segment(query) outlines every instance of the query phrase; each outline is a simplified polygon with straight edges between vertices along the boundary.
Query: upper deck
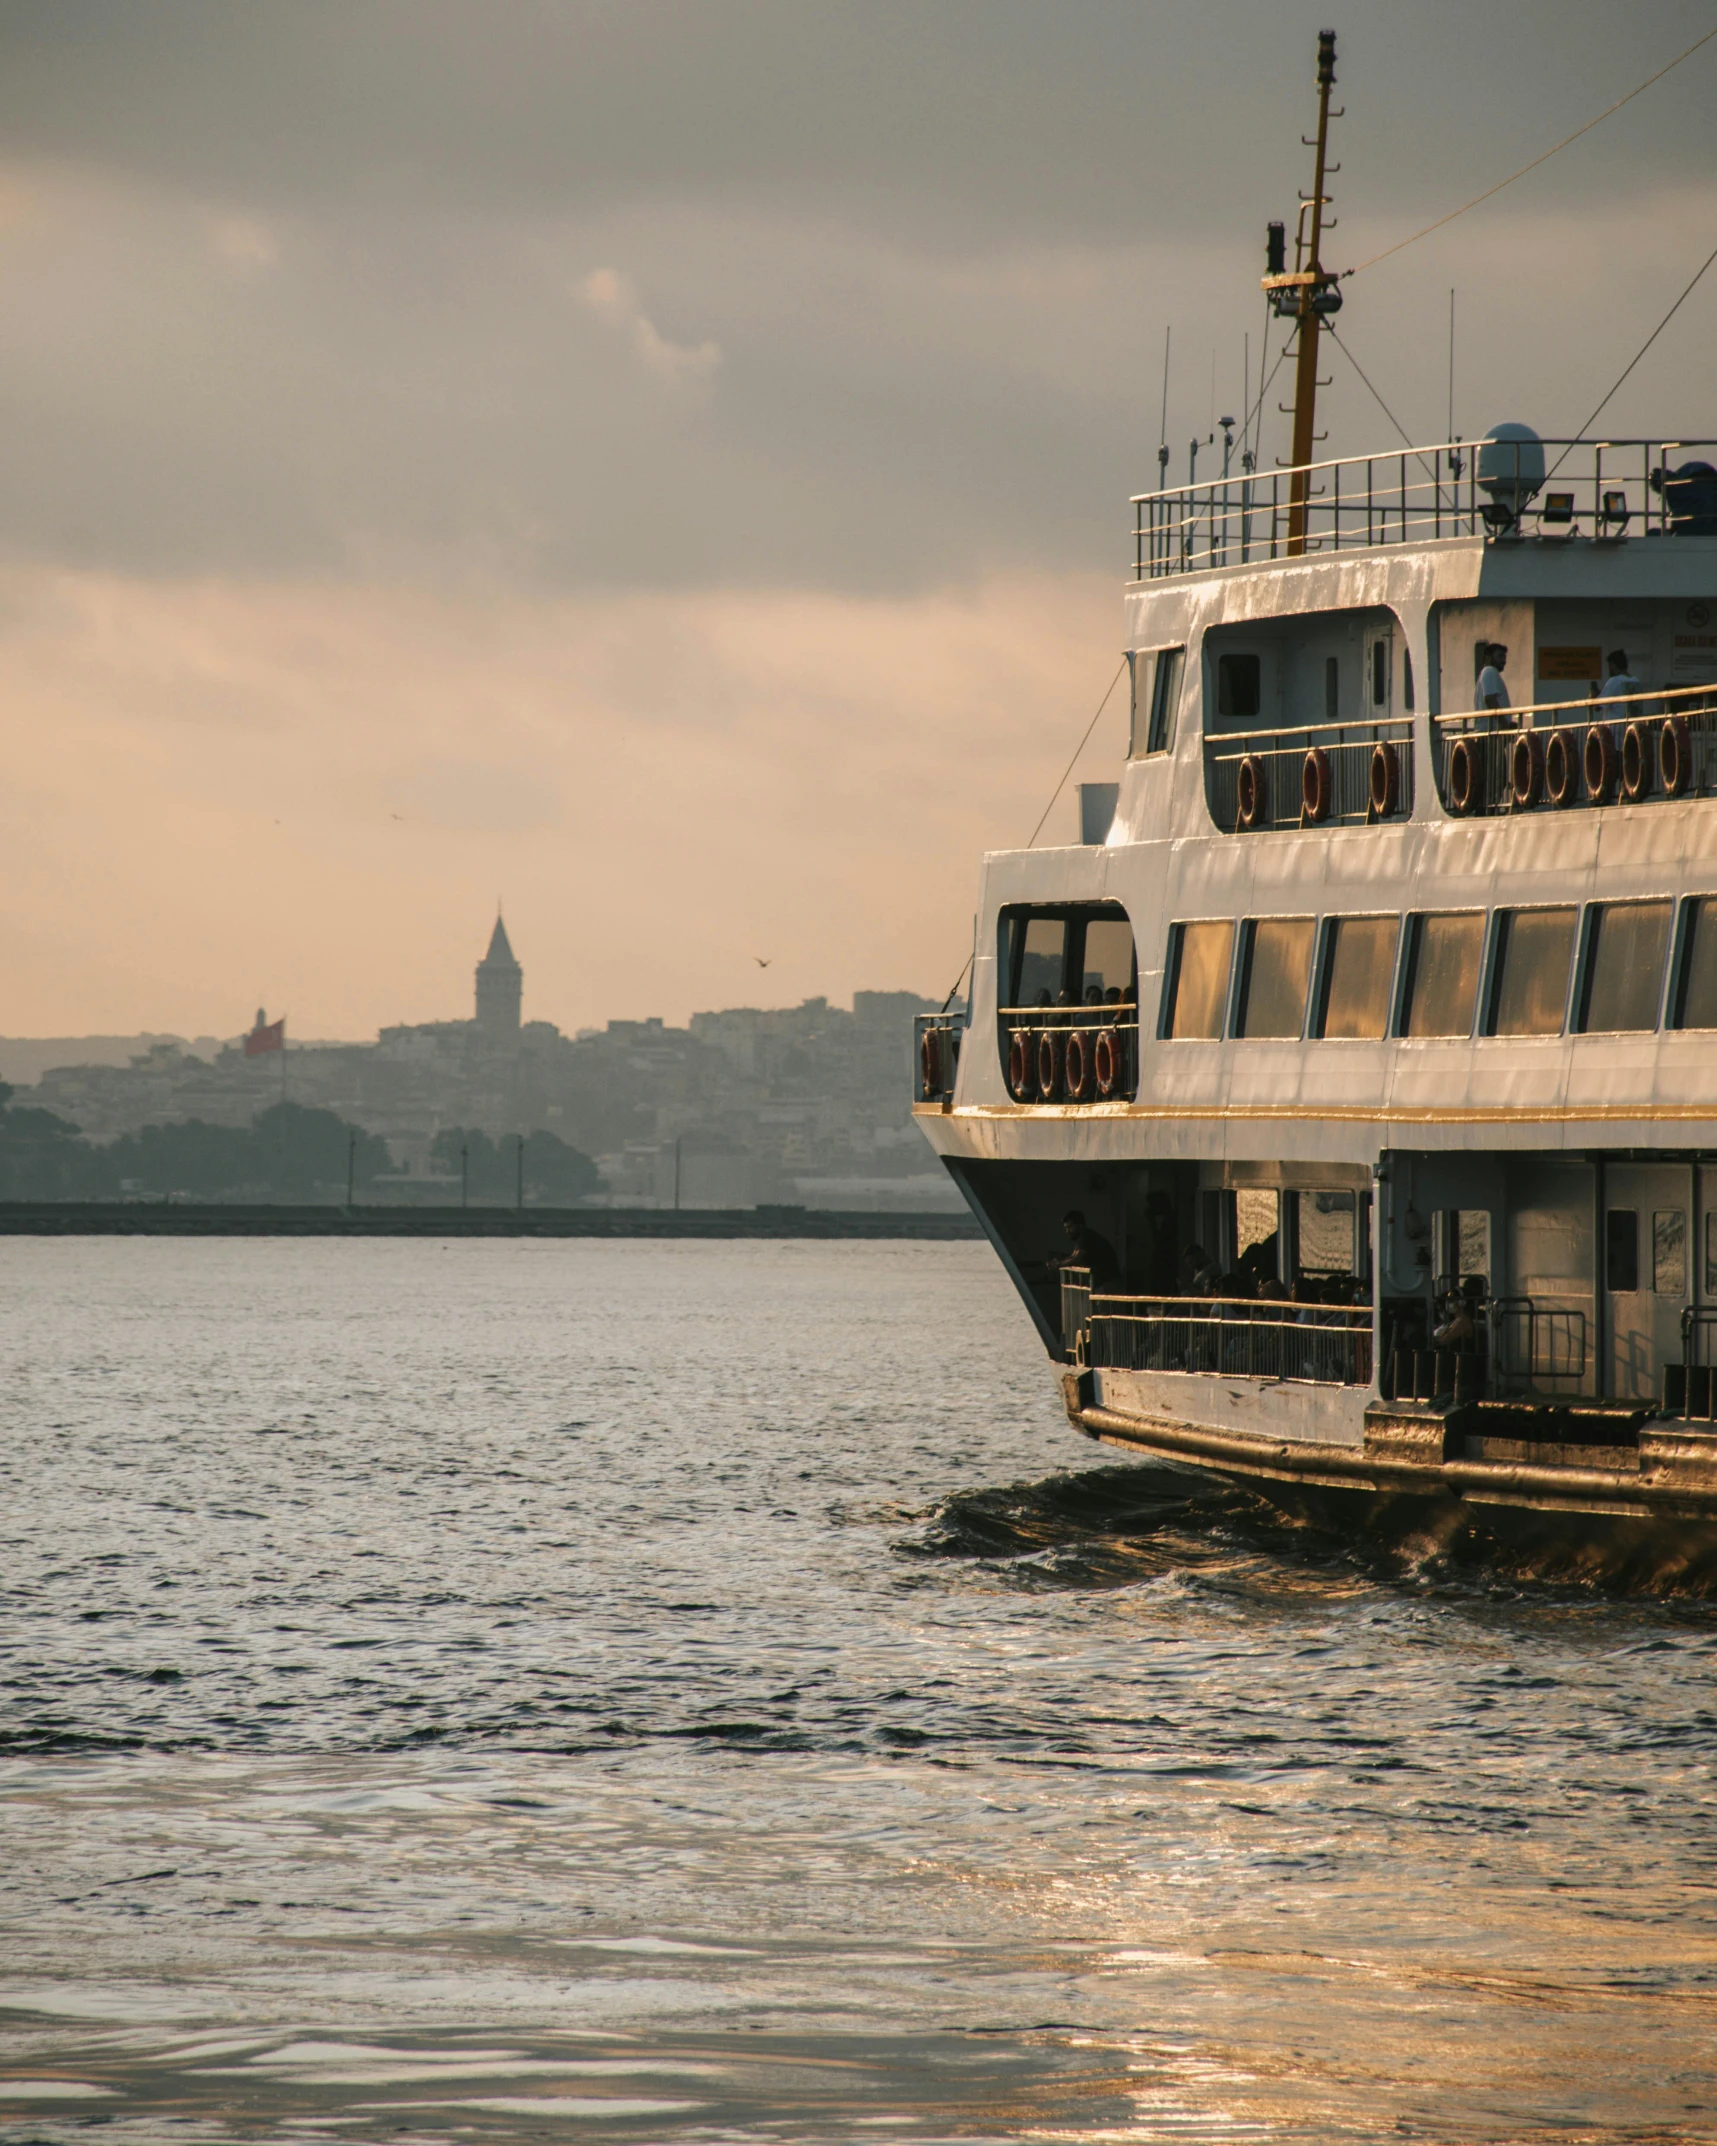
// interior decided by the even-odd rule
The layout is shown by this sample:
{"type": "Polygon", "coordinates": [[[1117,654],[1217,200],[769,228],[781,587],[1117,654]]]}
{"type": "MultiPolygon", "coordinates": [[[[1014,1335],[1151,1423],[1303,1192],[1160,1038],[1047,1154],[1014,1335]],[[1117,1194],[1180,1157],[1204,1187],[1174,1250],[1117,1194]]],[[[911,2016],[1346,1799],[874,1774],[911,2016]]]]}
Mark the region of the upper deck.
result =
{"type": "Polygon", "coordinates": [[[1134,496],[1133,582],[1464,537],[1511,545],[1530,541],[1619,547],[1633,540],[1674,535],[1717,535],[1717,480],[1706,477],[1717,441],[1583,439],[1551,440],[1488,437],[1307,464],[1303,536],[1291,535],[1291,470],[1241,471],[1134,496]]]}

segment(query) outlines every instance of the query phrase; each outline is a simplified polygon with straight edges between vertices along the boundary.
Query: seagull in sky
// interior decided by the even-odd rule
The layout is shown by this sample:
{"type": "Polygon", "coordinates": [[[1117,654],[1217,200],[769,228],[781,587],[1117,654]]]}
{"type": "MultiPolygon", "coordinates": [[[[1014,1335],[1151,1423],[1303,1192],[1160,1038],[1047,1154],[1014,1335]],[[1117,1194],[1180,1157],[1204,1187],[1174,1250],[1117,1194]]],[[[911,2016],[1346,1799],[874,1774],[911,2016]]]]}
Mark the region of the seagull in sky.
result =
{"type": "Polygon", "coordinates": [[[762,957],[753,956],[754,960],[760,969],[765,969],[770,966],[772,957],[769,959],[762,957]]]}

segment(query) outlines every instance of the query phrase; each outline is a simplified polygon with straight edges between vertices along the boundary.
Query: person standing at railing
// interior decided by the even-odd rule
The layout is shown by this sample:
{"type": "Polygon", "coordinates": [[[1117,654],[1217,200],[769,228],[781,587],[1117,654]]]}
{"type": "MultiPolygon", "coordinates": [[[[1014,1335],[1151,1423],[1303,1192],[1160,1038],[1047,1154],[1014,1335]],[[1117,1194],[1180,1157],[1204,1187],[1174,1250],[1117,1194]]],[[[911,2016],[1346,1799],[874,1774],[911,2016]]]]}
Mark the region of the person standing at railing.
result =
{"type": "MultiPolygon", "coordinates": [[[[1638,694],[1642,689],[1640,679],[1630,671],[1626,650],[1618,648],[1610,651],[1607,658],[1610,674],[1606,679],[1602,689],[1603,696],[1607,702],[1623,696],[1638,694]]],[[[1614,711],[1618,716],[1632,716],[1642,712],[1635,708],[1621,708],[1614,711]]]]}
{"type": "Polygon", "coordinates": [[[1480,651],[1483,661],[1476,680],[1475,695],[1479,709],[1487,711],[1508,710],[1511,705],[1504,675],[1508,653],[1505,644],[1493,642],[1481,646],[1480,651]]]}
{"type": "Polygon", "coordinates": [[[1068,1210],[1063,1219],[1063,1229],[1071,1248],[1067,1255],[1047,1261],[1050,1270],[1084,1268],[1089,1271],[1091,1291],[1110,1295],[1120,1290],[1122,1270],[1113,1243],[1089,1224],[1081,1209],[1068,1210]]]}

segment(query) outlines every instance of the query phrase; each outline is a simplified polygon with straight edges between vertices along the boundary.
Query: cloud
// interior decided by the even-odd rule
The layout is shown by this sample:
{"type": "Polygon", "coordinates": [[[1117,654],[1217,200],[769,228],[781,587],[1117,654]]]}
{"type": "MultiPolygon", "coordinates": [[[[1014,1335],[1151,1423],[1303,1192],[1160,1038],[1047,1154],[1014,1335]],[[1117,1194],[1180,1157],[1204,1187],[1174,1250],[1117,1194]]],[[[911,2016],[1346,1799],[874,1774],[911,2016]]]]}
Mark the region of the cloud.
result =
{"type": "Polygon", "coordinates": [[[591,272],[577,287],[587,308],[607,327],[626,338],[646,371],[675,387],[707,379],[720,364],[722,353],[716,344],[707,340],[694,346],[677,344],[665,337],[643,311],[637,288],[628,276],[604,266],[591,272]]]}

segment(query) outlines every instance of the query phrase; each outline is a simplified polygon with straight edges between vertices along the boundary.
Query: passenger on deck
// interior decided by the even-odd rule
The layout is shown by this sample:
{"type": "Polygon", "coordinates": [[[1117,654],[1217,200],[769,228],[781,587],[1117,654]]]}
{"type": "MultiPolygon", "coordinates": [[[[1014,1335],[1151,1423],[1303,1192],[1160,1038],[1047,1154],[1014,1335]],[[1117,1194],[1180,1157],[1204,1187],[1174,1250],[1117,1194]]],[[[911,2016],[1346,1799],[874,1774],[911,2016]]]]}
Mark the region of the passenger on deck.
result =
{"type": "Polygon", "coordinates": [[[1215,1293],[1219,1277],[1213,1264],[1202,1246],[1195,1241],[1189,1243],[1182,1252],[1179,1265],[1180,1294],[1193,1296],[1207,1296],[1215,1293]]]}
{"type": "Polygon", "coordinates": [[[1443,1317],[1432,1333],[1432,1344],[1434,1348],[1461,1351],[1469,1350],[1474,1346],[1475,1330],[1470,1307],[1458,1290],[1449,1290],[1442,1304],[1443,1317]]]}
{"type": "Polygon", "coordinates": [[[1485,645],[1482,651],[1484,661],[1476,680],[1475,695],[1479,708],[1485,710],[1507,710],[1511,705],[1503,673],[1506,665],[1508,650],[1504,644],[1494,642],[1485,645]]]}
{"type": "Polygon", "coordinates": [[[1109,1240],[1091,1226],[1081,1210],[1072,1209],[1063,1218],[1063,1228],[1071,1248],[1068,1254],[1047,1262],[1051,1269],[1084,1268],[1089,1270],[1092,1290],[1102,1293],[1116,1292],[1121,1286],[1121,1273],[1118,1255],[1109,1240]]]}
{"type": "MultiPolygon", "coordinates": [[[[1626,650],[1618,648],[1610,651],[1607,658],[1610,674],[1606,679],[1602,691],[1606,699],[1637,694],[1642,690],[1640,679],[1629,670],[1626,650]]],[[[1641,712],[1636,708],[1623,708],[1616,711],[1619,715],[1631,716],[1641,712]]]]}

